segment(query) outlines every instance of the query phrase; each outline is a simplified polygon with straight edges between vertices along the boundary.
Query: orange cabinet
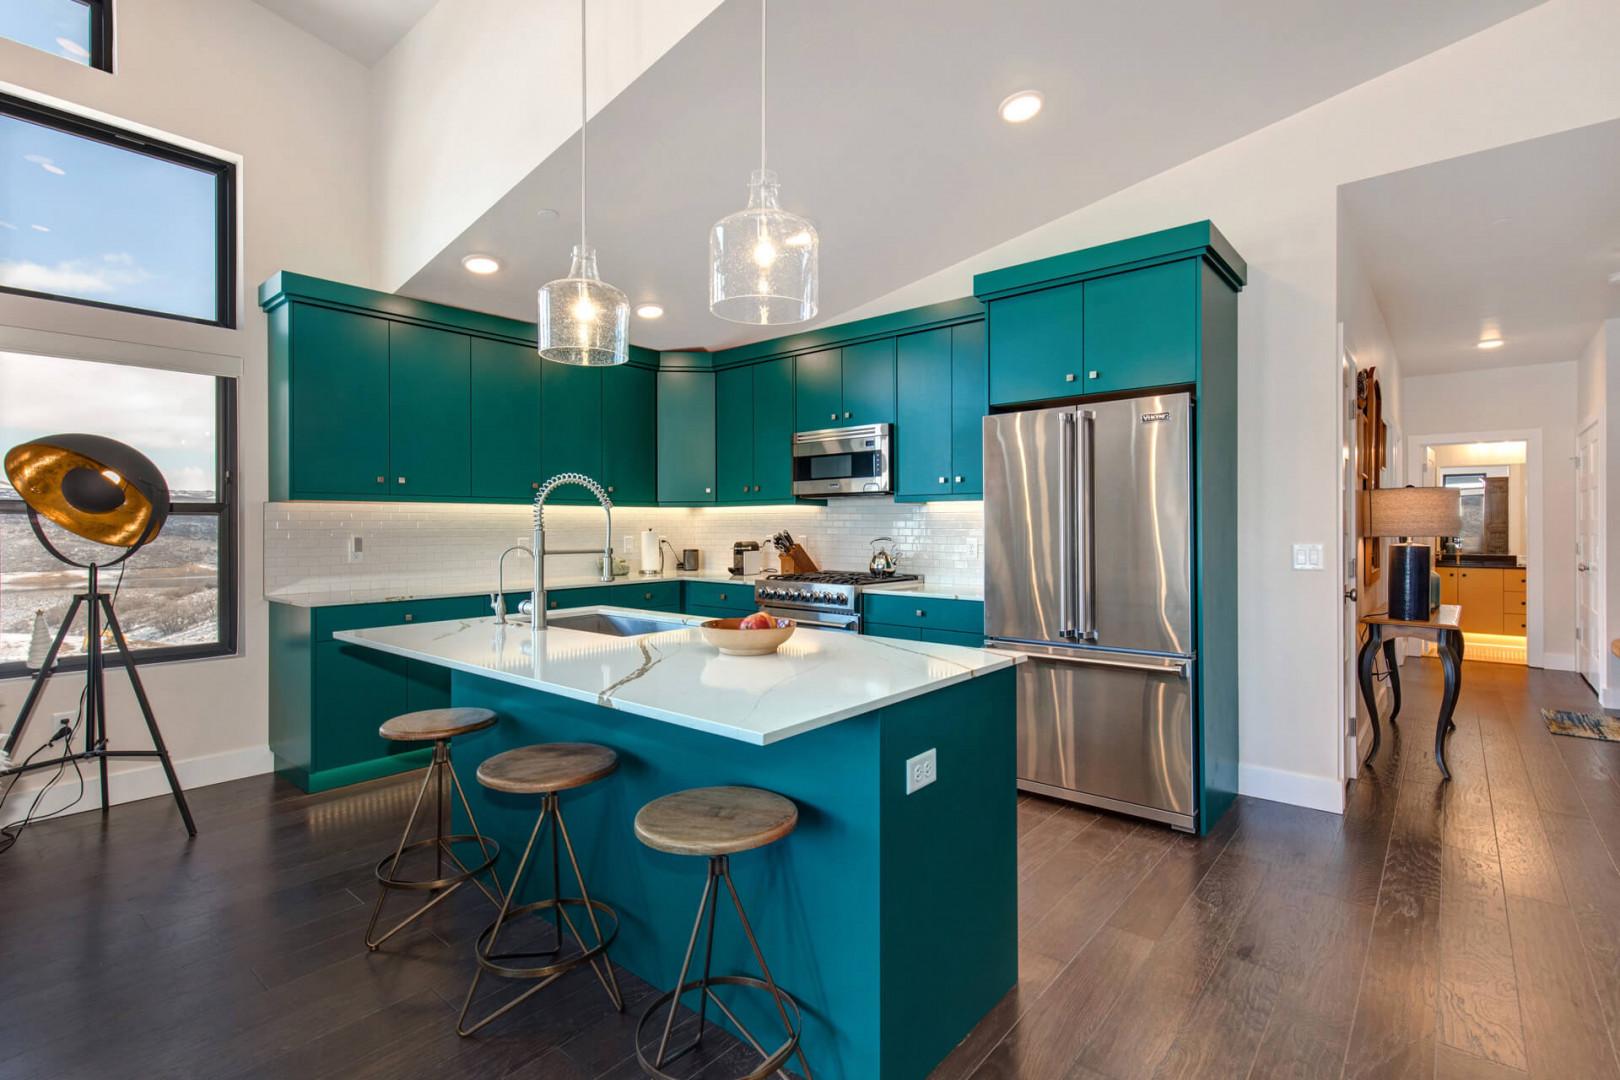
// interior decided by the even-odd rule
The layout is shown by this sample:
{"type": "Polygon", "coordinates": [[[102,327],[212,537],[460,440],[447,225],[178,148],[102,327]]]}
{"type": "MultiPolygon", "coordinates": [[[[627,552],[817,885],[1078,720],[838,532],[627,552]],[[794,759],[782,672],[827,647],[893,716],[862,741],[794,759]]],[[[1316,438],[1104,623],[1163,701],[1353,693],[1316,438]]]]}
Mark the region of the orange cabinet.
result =
{"type": "Polygon", "coordinates": [[[1439,567],[1438,572],[1441,579],[1441,603],[1451,605],[1460,604],[1459,593],[1459,569],[1455,567],[1439,567]]]}
{"type": "Polygon", "coordinates": [[[1501,634],[1504,628],[1503,570],[1489,568],[1464,567],[1458,571],[1458,602],[1462,605],[1461,628],[1466,632],[1501,634]]]}

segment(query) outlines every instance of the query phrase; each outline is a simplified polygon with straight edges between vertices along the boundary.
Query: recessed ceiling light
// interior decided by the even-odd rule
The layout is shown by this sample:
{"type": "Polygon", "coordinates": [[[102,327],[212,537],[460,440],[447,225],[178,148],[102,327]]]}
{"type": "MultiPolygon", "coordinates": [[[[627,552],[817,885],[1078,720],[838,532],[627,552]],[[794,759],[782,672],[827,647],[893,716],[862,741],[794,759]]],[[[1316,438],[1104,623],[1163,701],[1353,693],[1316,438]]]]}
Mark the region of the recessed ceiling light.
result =
{"type": "Polygon", "coordinates": [[[664,310],[662,306],[654,303],[641,304],[635,309],[635,313],[638,318],[649,319],[656,319],[660,317],[664,314],[664,310]]]}
{"type": "Polygon", "coordinates": [[[496,273],[501,267],[498,260],[491,256],[480,254],[470,254],[462,258],[462,265],[468,272],[479,275],[488,275],[496,273]]]}
{"type": "Polygon", "coordinates": [[[1610,274],[1608,278],[1609,283],[1613,284],[1620,285],[1620,271],[1617,271],[1610,274]]]}
{"type": "Polygon", "coordinates": [[[553,208],[542,208],[536,211],[536,217],[542,221],[548,221],[553,220],[559,217],[559,212],[553,208]]]}
{"type": "Polygon", "coordinates": [[[1505,343],[1503,339],[1499,338],[1488,338],[1480,340],[1477,344],[1477,348],[1483,350],[1492,350],[1502,347],[1505,343]]]}
{"type": "Polygon", "coordinates": [[[1040,112],[1044,102],[1043,94],[1035,90],[1024,90],[1010,95],[1002,101],[998,109],[1001,119],[1007,123],[1016,124],[1028,121],[1040,112]]]}

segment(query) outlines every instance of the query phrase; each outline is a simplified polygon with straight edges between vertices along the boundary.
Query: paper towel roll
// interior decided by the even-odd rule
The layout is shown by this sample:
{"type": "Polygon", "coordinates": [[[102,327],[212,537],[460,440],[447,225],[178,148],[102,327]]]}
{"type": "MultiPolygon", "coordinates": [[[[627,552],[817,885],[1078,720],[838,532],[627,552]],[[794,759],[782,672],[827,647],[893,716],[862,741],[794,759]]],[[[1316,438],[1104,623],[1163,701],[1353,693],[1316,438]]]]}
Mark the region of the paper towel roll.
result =
{"type": "Polygon", "coordinates": [[[654,574],[660,571],[660,551],[658,538],[650,527],[641,534],[640,543],[640,571],[645,574],[654,574]]]}

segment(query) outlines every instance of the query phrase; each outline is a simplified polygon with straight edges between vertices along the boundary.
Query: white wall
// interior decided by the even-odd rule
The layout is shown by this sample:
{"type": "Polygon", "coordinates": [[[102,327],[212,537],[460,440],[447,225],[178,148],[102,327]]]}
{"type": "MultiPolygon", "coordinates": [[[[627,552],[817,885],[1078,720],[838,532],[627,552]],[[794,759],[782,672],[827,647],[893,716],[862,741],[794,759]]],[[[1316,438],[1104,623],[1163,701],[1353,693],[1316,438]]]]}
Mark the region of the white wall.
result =
{"type": "MultiPolygon", "coordinates": [[[[208,782],[267,769],[267,610],[262,595],[262,508],[267,495],[266,324],[254,300],[256,285],[275,270],[289,268],[361,284],[370,283],[366,138],[366,69],[248,0],[142,0],[119,6],[116,76],[94,71],[8,41],[0,41],[0,69],[7,83],[240,156],[240,329],[229,330],[0,295],[0,324],[103,338],[102,355],[151,353],[174,366],[218,370],[228,361],[240,367],[238,491],[242,508],[240,653],[238,657],[151,666],[142,672],[166,739],[187,783],[208,782]],[[137,342],[136,349],[106,342],[137,342]]],[[[147,739],[124,680],[110,673],[110,739],[142,747],[147,739]]],[[[82,682],[67,674],[54,681],[22,752],[47,736],[51,712],[74,709],[82,682]]],[[[116,799],[151,794],[162,786],[154,766],[143,765],[112,785],[116,799]]],[[[29,684],[16,679],[0,682],[0,724],[9,727],[29,684]]]]}
{"type": "MultiPolygon", "coordinates": [[[[440,0],[373,69],[373,201],[379,245],[380,288],[395,290],[579,130],[580,52],[577,0],[440,0]]],[[[719,5],[719,0],[614,0],[589,6],[589,110],[594,115],[719,5]]]]}
{"type": "Polygon", "coordinates": [[[1408,438],[1415,440],[1425,435],[1539,430],[1541,438],[1539,460],[1532,465],[1527,483],[1541,488],[1541,515],[1539,539],[1532,519],[1527,544],[1531,556],[1539,550],[1541,568],[1539,590],[1542,621],[1539,637],[1535,623],[1538,583],[1533,563],[1530,576],[1530,656],[1533,664],[1539,643],[1542,666],[1568,670],[1574,667],[1575,576],[1574,537],[1575,515],[1574,468],[1577,363],[1573,358],[1569,362],[1489,369],[1462,374],[1410,377],[1405,380],[1408,438]]]}
{"type": "Polygon", "coordinates": [[[1250,280],[1240,299],[1240,487],[1241,787],[1253,795],[1277,794],[1330,809],[1342,809],[1342,748],[1335,711],[1341,674],[1337,647],[1341,594],[1336,574],[1291,572],[1288,546],[1297,541],[1336,545],[1339,462],[1333,418],[1339,396],[1336,333],[1336,190],[1341,184],[1620,116],[1620,5],[1610,0],[1552,1],[910,285],[840,318],[875,314],[964,295],[974,273],[1203,218],[1212,218],[1249,263],[1250,280]]]}

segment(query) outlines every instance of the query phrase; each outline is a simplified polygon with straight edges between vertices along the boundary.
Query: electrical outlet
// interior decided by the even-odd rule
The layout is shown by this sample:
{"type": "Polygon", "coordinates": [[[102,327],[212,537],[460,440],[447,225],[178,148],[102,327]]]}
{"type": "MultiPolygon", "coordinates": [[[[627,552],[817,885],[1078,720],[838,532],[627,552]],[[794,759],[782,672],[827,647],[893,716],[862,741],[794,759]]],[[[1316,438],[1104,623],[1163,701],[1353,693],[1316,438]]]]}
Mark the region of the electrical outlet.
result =
{"type": "Polygon", "coordinates": [[[979,542],[977,537],[969,537],[966,542],[967,554],[969,558],[977,558],[979,554],[979,542]]]}
{"type": "Polygon", "coordinates": [[[364,553],[364,540],[360,535],[352,535],[348,538],[347,555],[347,562],[356,563],[362,561],[364,553]]]}
{"type": "Polygon", "coordinates": [[[1292,569],[1318,571],[1324,569],[1324,547],[1321,543],[1311,544],[1305,544],[1295,543],[1292,549],[1292,569]]]}
{"type": "Polygon", "coordinates": [[[936,748],[931,748],[906,760],[905,793],[909,795],[933,783],[937,778],[937,769],[936,748]]]}

